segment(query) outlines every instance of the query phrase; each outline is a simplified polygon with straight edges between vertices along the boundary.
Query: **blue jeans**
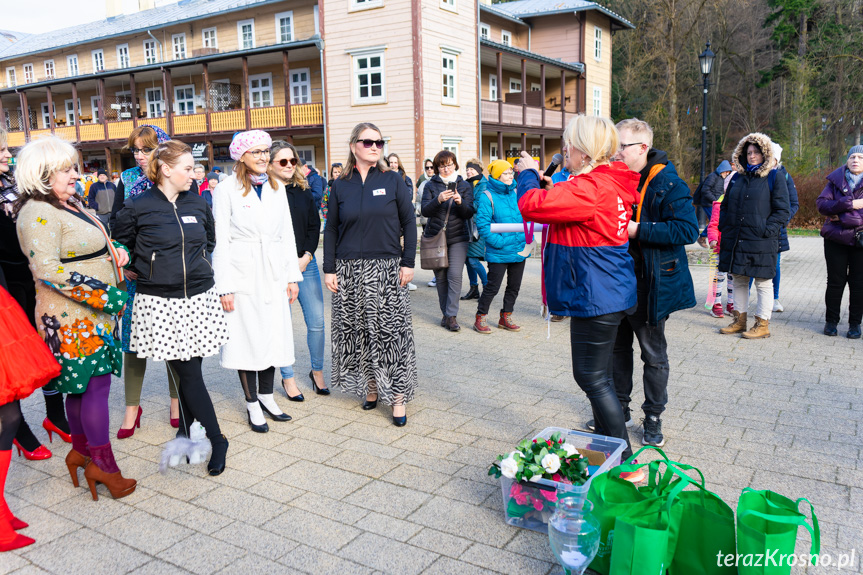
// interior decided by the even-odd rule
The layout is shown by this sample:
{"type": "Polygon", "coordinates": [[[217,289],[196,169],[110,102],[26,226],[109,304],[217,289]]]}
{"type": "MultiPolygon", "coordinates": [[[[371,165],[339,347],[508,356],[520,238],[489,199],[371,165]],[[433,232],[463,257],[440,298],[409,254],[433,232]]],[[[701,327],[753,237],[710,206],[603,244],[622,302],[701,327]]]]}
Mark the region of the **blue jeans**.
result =
{"type": "Polygon", "coordinates": [[[473,257],[469,257],[467,260],[467,272],[469,279],[470,286],[478,286],[478,279],[481,279],[483,285],[487,284],[487,273],[479,258],[473,257]]]}
{"type": "MultiPolygon", "coordinates": [[[[298,300],[302,310],[307,330],[307,340],[311,361],[311,370],[316,371],[322,371],[324,362],[324,348],[325,344],[323,295],[320,272],[314,256],[303,273],[303,281],[298,283],[299,289],[298,300]]],[[[294,377],[292,365],[280,368],[282,378],[286,379],[294,377]]]]}
{"type": "Polygon", "coordinates": [[[707,207],[702,207],[706,215],[707,219],[707,223],[704,229],[700,235],[703,237],[707,237],[707,229],[709,225],[712,214],[712,205],[707,207]]]}

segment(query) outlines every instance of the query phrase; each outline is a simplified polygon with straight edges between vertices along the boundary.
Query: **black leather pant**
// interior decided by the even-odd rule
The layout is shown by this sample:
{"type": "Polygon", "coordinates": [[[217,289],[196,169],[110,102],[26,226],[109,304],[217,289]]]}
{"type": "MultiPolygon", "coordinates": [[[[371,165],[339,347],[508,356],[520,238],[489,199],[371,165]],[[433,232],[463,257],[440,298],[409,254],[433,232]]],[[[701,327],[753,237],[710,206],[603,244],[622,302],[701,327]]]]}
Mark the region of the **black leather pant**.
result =
{"type": "Polygon", "coordinates": [[[596,433],[625,440],[627,445],[622,457],[628,458],[632,453],[622,407],[616,393],[612,378],[612,366],[613,350],[618,327],[626,313],[622,311],[589,318],[571,317],[571,342],[573,374],[578,385],[585,393],[590,401],[594,416],[596,433]]]}

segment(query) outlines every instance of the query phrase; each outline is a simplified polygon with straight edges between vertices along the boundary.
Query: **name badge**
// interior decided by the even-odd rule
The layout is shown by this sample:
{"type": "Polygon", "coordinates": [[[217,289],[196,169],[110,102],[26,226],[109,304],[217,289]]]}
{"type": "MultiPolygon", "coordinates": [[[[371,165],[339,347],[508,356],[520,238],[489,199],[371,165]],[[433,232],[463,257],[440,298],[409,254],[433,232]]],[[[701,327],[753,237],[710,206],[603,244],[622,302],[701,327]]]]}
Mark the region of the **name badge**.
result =
{"type": "Polygon", "coordinates": [[[185,216],[181,218],[183,223],[197,223],[197,220],[195,216],[185,216]]]}
{"type": "Polygon", "coordinates": [[[377,196],[386,195],[386,189],[382,188],[378,189],[373,190],[373,196],[377,196]]]}

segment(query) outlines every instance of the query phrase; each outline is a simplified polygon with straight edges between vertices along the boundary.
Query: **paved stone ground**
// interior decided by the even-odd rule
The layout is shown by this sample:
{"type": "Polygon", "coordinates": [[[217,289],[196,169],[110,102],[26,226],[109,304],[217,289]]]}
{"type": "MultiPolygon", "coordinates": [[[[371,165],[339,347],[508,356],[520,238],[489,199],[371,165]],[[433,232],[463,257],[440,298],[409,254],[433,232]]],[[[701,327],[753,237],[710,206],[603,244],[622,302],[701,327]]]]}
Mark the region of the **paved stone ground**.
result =
{"type": "MultiPolygon", "coordinates": [[[[356,399],[339,394],[320,398],[301,377],[306,403],[295,404],[278,395],[281,406],[295,418],[291,423],[270,423],[270,434],[250,432],[236,373],[221,369],[215,357],[205,361],[205,373],[223,429],[231,442],[226,473],[210,479],[201,464],[157,473],[162,444],[171,438],[164,366],[151,364],[144,390],[142,428],[130,439],[113,442],[123,473],[139,480],[135,494],[115,502],[101,486],[99,502],[92,501],[87,488],[72,488],[63,460],[69,447],[54,442],[55,458],[39,463],[15,457],[6,493],[13,511],[33,526],[24,532],[38,540],[34,546],[0,556],[0,573],[259,573],[541,574],[558,572],[545,537],[504,524],[499,485],[485,474],[495,455],[512,450],[514,443],[548,426],[577,427],[589,417],[588,403],[572,379],[567,323],[552,324],[550,340],[539,316],[539,265],[530,261],[515,316],[523,331],[482,336],[469,330],[454,335],[438,327],[437,294],[425,285],[432,273],[418,270],[413,302],[421,390],[409,408],[407,428],[392,427],[388,407],[365,413],[356,399]]],[[[857,552],[854,565],[843,572],[859,572],[863,537],[863,463],[859,444],[863,431],[863,342],[822,336],[825,275],[820,238],[791,238],[792,251],[783,258],[782,300],[788,311],[773,316],[771,339],[750,342],[716,332],[729,321],[711,318],[701,306],[674,315],[667,325],[672,369],[669,406],[663,420],[669,456],[701,468],[710,487],[734,507],[742,487],[769,488],[795,498],[805,496],[814,503],[821,524],[822,552],[857,552]]],[[[42,399],[35,395],[24,403],[27,418],[44,441],[42,399]]],[[[118,428],[123,410],[123,384],[116,380],[112,393],[113,431],[118,428]]],[[[699,300],[706,295],[707,268],[692,268],[699,300]]],[[[297,373],[308,370],[307,348],[298,344],[297,373]]],[[[475,307],[464,306],[460,318],[466,327],[475,307]]],[[[808,551],[807,534],[802,530],[797,552],[808,551]]],[[[295,328],[295,340],[304,342],[304,327],[295,328]]],[[[632,442],[638,447],[641,429],[637,425],[632,442]]],[[[836,573],[835,566],[808,572],[836,573]]]]}

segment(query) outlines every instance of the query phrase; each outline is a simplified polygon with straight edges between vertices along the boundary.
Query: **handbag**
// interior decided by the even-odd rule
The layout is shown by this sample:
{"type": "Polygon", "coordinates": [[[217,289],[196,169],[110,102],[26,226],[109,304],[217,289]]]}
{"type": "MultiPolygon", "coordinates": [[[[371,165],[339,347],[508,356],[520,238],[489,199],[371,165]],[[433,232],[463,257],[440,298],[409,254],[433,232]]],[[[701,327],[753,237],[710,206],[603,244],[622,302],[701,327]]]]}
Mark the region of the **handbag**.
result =
{"type": "Polygon", "coordinates": [[[450,211],[452,206],[452,200],[450,200],[443,226],[441,230],[433,236],[429,237],[422,235],[420,245],[421,269],[432,270],[447,268],[449,267],[448,259],[446,233],[450,211]]]}
{"type": "Polygon", "coordinates": [[[855,236],[855,247],[862,248],[863,248],[863,229],[856,231],[855,236]]]}

